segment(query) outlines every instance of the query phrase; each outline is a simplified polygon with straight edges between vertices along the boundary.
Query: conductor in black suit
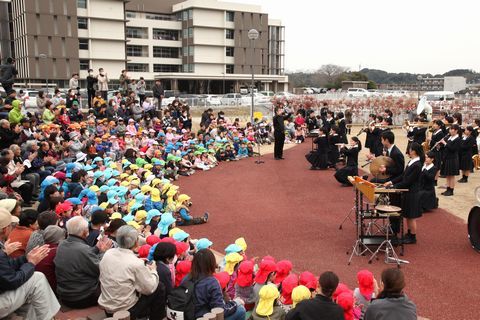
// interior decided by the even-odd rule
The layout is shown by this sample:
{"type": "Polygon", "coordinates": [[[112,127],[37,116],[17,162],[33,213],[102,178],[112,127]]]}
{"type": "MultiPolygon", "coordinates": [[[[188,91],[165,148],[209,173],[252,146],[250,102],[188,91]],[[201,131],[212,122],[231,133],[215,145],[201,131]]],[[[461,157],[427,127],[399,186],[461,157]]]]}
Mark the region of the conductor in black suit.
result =
{"type": "Polygon", "coordinates": [[[274,137],[274,159],[279,160],[283,159],[283,150],[285,139],[285,128],[284,121],[289,117],[284,115],[284,111],[283,107],[277,107],[275,110],[276,115],[273,117],[274,137]]]}

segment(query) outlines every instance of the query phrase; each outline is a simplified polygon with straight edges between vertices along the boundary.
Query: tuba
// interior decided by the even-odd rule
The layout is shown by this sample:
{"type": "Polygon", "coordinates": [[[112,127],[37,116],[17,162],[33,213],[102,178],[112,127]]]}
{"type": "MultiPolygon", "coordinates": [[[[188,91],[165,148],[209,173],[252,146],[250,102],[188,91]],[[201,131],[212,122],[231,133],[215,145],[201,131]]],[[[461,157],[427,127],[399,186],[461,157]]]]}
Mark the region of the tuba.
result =
{"type": "Polygon", "coordinates": [[[421,144],[424,152],[425,153],[429,152],[430,150],[429,142],[425,141],[421,144]]]}
{"type": "Polygon", "coordinates": [[[474,167],[476,170],[480,170],[480,155],[478,154],[474,155],[473,154],[472,159],[474,167]]]}

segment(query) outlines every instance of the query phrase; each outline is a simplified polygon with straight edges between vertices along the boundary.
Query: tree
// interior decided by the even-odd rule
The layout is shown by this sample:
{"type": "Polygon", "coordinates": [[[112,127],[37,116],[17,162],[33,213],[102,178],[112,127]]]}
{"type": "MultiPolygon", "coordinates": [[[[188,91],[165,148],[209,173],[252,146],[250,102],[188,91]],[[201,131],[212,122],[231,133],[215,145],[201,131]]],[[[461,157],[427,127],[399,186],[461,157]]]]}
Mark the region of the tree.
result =
{"type": "Polygon", "coordinates": [[[367,89],[377,89],[378,87],[377,85],[374,81],[370,80],[368,82],[367,89]]]}
{"type": "Polygon", "coordinates": [[[348,68],[332,64],[326,64],[328,65],[323,65],[318,69],[317,73],[318,73],[325,76],[327,83],[331,83],[335,82],[336,78],[340,75],[348,71],[348,68]]]}

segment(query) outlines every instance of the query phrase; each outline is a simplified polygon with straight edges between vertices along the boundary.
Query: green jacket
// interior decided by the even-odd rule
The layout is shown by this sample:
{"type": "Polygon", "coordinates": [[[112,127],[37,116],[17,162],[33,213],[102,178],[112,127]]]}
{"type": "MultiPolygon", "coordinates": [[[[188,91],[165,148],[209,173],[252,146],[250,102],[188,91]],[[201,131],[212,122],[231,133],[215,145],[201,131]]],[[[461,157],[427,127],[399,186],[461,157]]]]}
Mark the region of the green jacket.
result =
{"type": "Polygon", "coordinates": [[[47,109],[45,109],[43,113],[43,114],[42,118],[44,123],[49,124],[55,119],[55,115],[51,110],[47,109]]]}
{"type": "Polygon", "coordinates": [[[21,112],[21,107],[20,109],[21,102],[18,100],[14,100],[12,103],[12,110],[9,112],[8,117],[10,123],[15,124],[19,124],[20,122],[23,118],[24,117],[21,112]]]}

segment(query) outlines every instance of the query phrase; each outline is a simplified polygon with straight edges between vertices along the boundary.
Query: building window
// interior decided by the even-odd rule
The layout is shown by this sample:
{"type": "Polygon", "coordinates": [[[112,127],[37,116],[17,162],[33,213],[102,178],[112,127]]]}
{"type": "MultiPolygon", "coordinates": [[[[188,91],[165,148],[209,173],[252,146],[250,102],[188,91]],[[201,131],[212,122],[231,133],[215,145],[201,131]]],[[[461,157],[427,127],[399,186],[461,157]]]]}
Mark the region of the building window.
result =
{"type": "Polygon", "coordinates": [[[183,47],[183,51],[182,49],[183,53],[184,58],[185,57],[188,56],[188,47],[183,47]]]}
{"type": "Polygon", "coordinates": [[[234,39],[234,30],[230,29],[226,29],[226,39],[234,39]]]}
{"type": "Polygon", "coordinates": [[[194,65],[192,64],[184,64],[183,67],[183,72],[185,73],[189,72],[187,73],[193,73],[194,71],[194,65]]]}
{"type": "Polygon", "coordinates": [[[136,72],[149,72],[148,69],[148,64],[138,63],[127,63],[127,71],[136,72]]]}
{"type": "Polygon", "coordinates": [[[158,40],[170,40],[174,41],[179,40],[179,31],[175,30],[159,29],[153,29],[153,39],[158,40]]]}
{"type": "Polygon", "coordinates": [[[148,39],[148,33],[147,28],[133,27],[126,27],[125,31],[126,35],[127,38],[144,39],[148,39]]]}
{"type": "Polygon", "coordinates": [[[176,65],[160,64],[153,64],[154,72],[169,72],[167,73],[176,72],[180,72],[180,65],[176,65]]]}
{"type": "Polygon", "coordinates": [[[127,56],[140,57],[148,57],[148,48],[147,46],[133,45],[127,45],[126,48],[126,52],[127,56]]]}
{"type": "Polygon", "coordinates": [[[184,39],[188,38],[188,29],[183,29],[183,38],[186,38],[184,39]]]}
{"type": "Polygon", "coordinates": [[[188,48],[189,50],[188,54],[189,56],[193,56],[194,54],[194,47],[193,46],[189,46],[188,48]]]}
{"type": "Polygon", "coordinates": [[[126,12],[126,17],[129,18],[136,18],[136,14],[135,12],[127,11],[126,12]]]}
{"type": "Polygon", "coordinates": [[[234,65],[230,64],[227,64],[226,67],[226,73],[229,74],[233,74],[234,72],[234,65]]]}
{"type": "Polygon", "coordinates": [[[89,60],[80,60],[79,62],[80,66],[80,70],[88,70],[90,68],[89,64],[89,60]]]}
{"type": "Polygon", "coordinates": [[[188,37],[191,38],[193,37],[193,28],[188,28],[188,37]]]}
{"type": "Polygon", "coordinates": [[[234,55],[234,47],[226,47],[226,56],[231,57],[235,56],[234,55]]]}
{"type": "Polygon", "coordinates": [[[167,47],[155,47],[154,45],[153,50],[153,57],[158,58],[179,58],[180,56],[179,48],[167,47]]]}
{"type": "Polygon", "coordinates": [[[188,19],[193,19],[193,11],[194,10],[190,9],[188,11],[188,19]]]}
{"type": "Polygon", "coordinates": [[[176,16],[175,15],[161,14],[153,14],[147,13],[145,16],[146,19],[153,20],[163,20],[168,21],[175,20],[176,16]]]}
{"type": "Polygon", "coordinates": [[[183,21],[187,21],[188,19],[188,13],[187,11],[183,11],[182,14],[182,19],[183,21]]]}
{"type": "Polygon", "coordinates": [[[234,20],[234,12],[232,11],[226,11],[226,21],[233,22],[234,20]]]}
{"type": "Polygon", "coordinates": [[[79,38],[79,49],[82,50],[88,50],[89,48],[89,43],[88,39],[79,38]]]}
{"type": "Polygon", "coordinates": [[[76,18],[78,19],[78,29],[88,29],[88,19],[84,17],[80,17],[76,18]]]}
{"type": "Polygon", "coordinates": [[[86,9],[87,7],[87,0],[77,0],[77,8],[79,8],[86,9]]]}

